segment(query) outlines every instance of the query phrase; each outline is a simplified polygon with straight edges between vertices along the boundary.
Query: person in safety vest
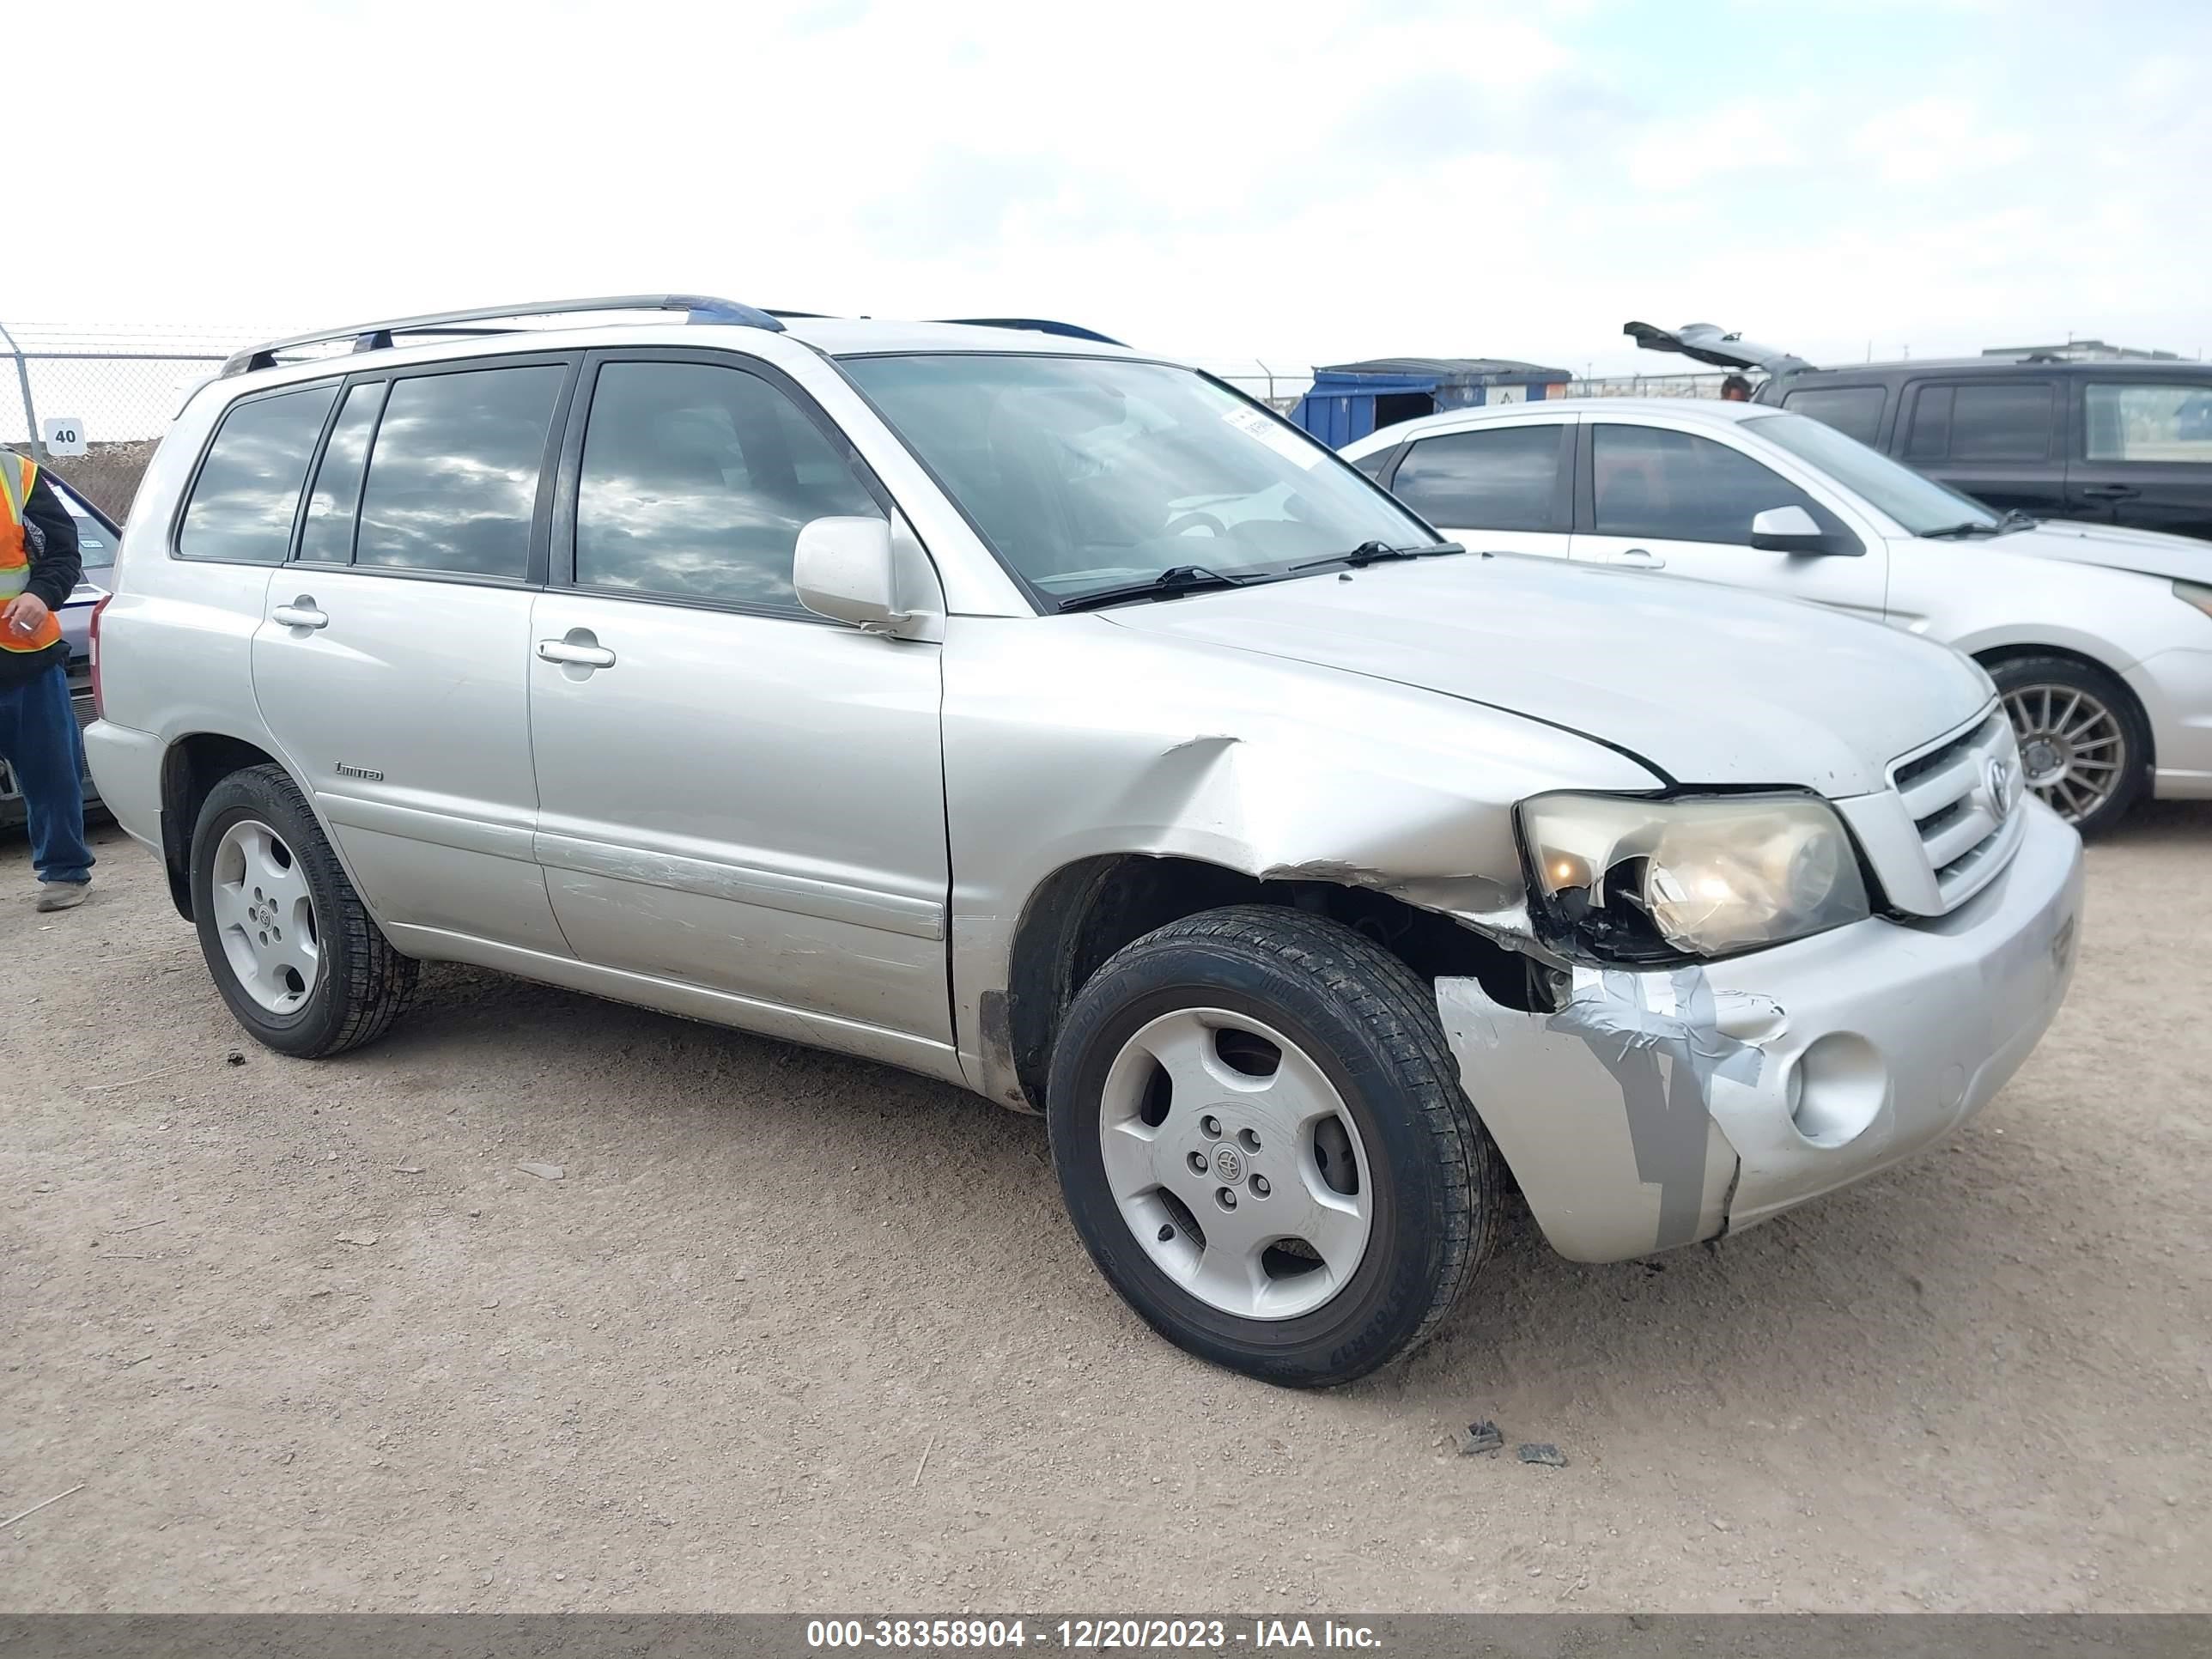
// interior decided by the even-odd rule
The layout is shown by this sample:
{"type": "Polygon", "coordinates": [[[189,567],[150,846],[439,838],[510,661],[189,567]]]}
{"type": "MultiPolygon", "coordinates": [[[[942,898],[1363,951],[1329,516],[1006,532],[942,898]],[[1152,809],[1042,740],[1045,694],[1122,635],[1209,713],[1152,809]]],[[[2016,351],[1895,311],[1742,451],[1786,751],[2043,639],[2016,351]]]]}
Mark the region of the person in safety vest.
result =
{"type": "Polygon", "coordinates": [[[79,581],[82,568],[75,521],[29,459],[0,449],[0,750],[26,803],[33,859],[41,888],[37,910],[58,911],[82,903],[94,858],[85,841],[82,742],[67,681],[68,649],[56,615],[79,581]]]}

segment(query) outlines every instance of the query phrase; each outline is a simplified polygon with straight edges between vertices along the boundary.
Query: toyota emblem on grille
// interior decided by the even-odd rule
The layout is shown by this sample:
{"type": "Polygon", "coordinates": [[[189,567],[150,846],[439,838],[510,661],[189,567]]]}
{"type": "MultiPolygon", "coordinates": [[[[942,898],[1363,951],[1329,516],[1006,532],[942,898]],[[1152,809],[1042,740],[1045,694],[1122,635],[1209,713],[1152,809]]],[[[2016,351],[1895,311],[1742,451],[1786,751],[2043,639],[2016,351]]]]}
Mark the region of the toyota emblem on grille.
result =
{"type": "Polygon", "coordinates": [[[1987,764],[1986,781],[1990,801],[1996,815],[2001,817],[2007,816],[2016,801],[2017,775],[2015,769],[2003,758],[1991,758],[1987,764]]]}

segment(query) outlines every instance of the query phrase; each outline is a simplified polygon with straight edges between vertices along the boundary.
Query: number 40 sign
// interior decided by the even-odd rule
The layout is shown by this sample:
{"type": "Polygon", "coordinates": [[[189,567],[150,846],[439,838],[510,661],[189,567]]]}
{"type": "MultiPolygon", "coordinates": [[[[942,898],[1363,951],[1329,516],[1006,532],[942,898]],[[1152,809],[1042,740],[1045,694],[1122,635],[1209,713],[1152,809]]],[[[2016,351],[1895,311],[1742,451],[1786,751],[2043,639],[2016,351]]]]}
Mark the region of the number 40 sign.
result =
{"type": "Polygon", "coordinates": [[[42,443],[49,454],[64,457],[82,456],[89,453],[83,422],[75,417],[56,417],[41,421],[42,443]]]}

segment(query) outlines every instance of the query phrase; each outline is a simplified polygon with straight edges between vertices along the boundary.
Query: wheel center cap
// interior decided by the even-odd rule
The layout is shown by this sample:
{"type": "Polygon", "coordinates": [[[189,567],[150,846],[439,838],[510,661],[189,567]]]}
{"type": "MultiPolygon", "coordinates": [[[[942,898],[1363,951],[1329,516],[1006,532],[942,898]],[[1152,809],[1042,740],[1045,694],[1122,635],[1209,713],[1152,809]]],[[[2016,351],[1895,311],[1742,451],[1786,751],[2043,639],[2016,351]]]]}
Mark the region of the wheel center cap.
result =
{"type": "Polygon", "coordinates": [[[1212,1166],[1216,1176],[1225,1184],[1233,1184],[1242,1180],[1245,1171],[1245,1161],[1242,1153],[1234,1146],[1224,1145],[1217,1147],[1212,1156],[1212,1166]]]}
{"type": "Polygon", "coordinates": [[[2062,769],[2066,763],[2056,744],[2046,738],[2039,738],[2031,742],[2023,751],[2023,763],[2031,778],[2040,780],[2062,769]]]}

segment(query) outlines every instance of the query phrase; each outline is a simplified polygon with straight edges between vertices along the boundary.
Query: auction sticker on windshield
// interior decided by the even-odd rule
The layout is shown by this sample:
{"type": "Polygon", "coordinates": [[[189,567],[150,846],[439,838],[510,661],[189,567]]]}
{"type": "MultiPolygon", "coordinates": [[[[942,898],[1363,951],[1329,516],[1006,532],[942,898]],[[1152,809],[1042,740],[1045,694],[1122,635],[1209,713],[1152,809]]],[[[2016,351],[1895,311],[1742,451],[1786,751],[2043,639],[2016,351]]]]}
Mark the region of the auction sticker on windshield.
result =
{"type": "Polygon", "coordinates": [[[1224,413],[1223,421],[1256,438],[1299,465],[1310,469],[1316,465],[1328,452],[1304,439],[1257,410],[1240,405],[1224,413]]]}

